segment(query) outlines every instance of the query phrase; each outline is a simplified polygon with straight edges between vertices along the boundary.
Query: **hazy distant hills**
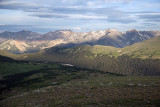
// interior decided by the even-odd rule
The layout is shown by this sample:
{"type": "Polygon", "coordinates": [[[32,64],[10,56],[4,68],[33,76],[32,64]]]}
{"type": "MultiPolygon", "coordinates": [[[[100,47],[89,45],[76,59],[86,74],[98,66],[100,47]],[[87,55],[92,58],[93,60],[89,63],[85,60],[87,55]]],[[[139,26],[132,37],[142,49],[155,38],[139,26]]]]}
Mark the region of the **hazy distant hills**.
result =
{"type": "Polygon", "coordinates": [[[113,29],[106,29],[108,30],[101,31],[81,32],[75,32],[68,30],[59,30],[51,32],[49,32],[43,35],[39,34],[34,32],[28,31],[10,32],[6,31],[7,32],[0,33],[0,49],[11,52],[12,53],[28,53],[35,52],[40,50],[58,45],[63,44],[63,46],[71,47],[79,45],[97,45],[112,46],[120,48],[131,45],[138,42],[142,42],[143,41],[159,35],[160,35],[160,32],[158,31],[138,31],[134,29],[129,31],[123,32],[118,31],[113,29]]]}
{"type": "Polygon", "coordinates": [[[9,39],[18,40],[27,41],[31,41],[36,40],[36,39],[41,37],[42,35],[39,34],[34,32],[22,30],[23,31],[15,32],[11,32],[7,31],[0,33],[0,38],[9,39]]]}
{"type": "Polygon", "coordinates": [[[47,48],[54,46],[61,43],[64,43],[63,40],[57,39],[56,40],[48,41],[31,41],[33,42],[26,41],[14,40],[10,40],[4,41],[4,42],[0,44],[0,49],[11,52],[12,53],[17,53],[15,54],[20,53],[30,53],[34,52],[47,48]]]}

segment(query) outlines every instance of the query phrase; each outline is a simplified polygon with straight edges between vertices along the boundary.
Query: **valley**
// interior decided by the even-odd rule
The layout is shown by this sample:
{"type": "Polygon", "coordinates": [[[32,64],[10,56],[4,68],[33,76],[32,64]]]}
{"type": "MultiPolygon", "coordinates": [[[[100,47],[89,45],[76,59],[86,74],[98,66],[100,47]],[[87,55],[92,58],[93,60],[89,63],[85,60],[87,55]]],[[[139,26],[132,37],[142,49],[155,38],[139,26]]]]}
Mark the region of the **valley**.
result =
{"type": "Polygon", "coordinates": [[[0,107],[160,107],[160,0],[0,0],[0,107]]]}
{"type": "Polygon", "coordinates": [[[160,47],[159,49],[160,43],[160,37],[156,37],[149,40],[139,43],[123,48],[118,48],[107,46],[96,45],[92,46],[88,45],[84,45],[71,48],[67,48],[62,46],[58,46],[46,49],[43,50],[35,53],[29,53],[17,55],[12,54],[10,57],[14,58],[12,59],[31,61],[45,61],[50,62],[67,63],[72,64],[79,67],[98,70],[106,72],[108,72],[126,75],[160,75],[160,47]]]}
{"type": "Polygon", "coordinates": [[[160,37],[157,32],[149,32],[132,30],[125,33],[109,29],[104,32],[100,31],[94,32],[89,32],[86,34],[82,34],[84,36],[74,36],[78,33],[71,32],[75,35],[70,35],[71,31],[61,31],[49,32],[43,41],[39,37],[32,41],[31,38],[25,41],[20,38],[16,38],[16,40],[9,40],[0,44],[1,49],[0,52],[0,106],[5,107],[18,107],[22,106],[33,107],[37,106],[42,107],[51,107],[55,106],[58,107],[65,106],[73,107],[78,106],[82,107],[87,106],[128,106],[126,107],[135,106],[152,106],[156,107],[160,106],[160,93],[159,95],[160,87],[160,37]],[[94,37],[95,33],[102,33],[96,38],[94,37]],[[81,39],[86,35],[86,39],[81,39]],[[130,38],[126,35],[130,35],[130,38]]]}

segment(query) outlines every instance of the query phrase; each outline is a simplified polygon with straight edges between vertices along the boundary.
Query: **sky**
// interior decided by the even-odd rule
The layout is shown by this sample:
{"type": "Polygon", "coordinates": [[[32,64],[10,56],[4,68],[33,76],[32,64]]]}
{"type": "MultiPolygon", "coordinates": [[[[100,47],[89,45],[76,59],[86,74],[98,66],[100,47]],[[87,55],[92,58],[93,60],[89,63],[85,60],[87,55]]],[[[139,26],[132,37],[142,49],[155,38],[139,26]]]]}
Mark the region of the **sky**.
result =
{"type": "Polygon", "coordinates": [[[14,31],[27,30],[36,32],[41,33],[46,33],[50,31],[61,30],[68,29],[66,30],[71,30],[79,32],[84,32],[100,30],[104,30],[109,28],[114,29],[121,31],[126,31],[131,29],[144,30],[160,30],[160,0],[0,0],[0,32],[7,31],[14,31]]]}

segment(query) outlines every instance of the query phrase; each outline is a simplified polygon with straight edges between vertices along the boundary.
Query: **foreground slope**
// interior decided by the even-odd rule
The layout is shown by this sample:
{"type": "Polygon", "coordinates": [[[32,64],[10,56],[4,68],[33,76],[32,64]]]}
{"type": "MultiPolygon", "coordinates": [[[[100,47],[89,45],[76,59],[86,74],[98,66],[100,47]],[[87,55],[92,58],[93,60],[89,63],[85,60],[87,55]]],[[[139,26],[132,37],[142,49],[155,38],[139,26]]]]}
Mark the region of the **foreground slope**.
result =
{"type": "Polygon", "coordinates": [[[66,106],[64,107],[91,106],[103,106],[113,106],[111,107],[123,106],[127,107],[134,106],[152,106],[159,107],[160,105],[159,99],[160,97],[159,89],[160,91],[160,77],[154,77],[146,76],[148,77],[138,76],[123,76],[104,72],[79,68],[72,66],[65,66],[58,64],[54,63],[26,62],[0,62],[0,106],[3,107],[33,107],[37,106],[42,107],[59,107],[66,106]]]}

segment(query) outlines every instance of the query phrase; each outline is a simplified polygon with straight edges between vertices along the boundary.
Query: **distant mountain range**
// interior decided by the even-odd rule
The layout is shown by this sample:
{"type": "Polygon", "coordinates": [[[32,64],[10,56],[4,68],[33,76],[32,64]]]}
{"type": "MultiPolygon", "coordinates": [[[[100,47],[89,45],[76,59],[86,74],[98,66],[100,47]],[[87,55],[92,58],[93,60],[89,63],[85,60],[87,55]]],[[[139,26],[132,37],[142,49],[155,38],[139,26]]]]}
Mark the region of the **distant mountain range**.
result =
{"type": "Polygon", "coordinates": [[[10,32],[6,31],[2,33],[0,33],[0,49],[11,52],[12,53],[30,53],[38,51],[43,49],[52,47],[57,45],[61,45],[65,47],[73,47],[79,45],[96,45],[113,46],[118,48],[122,48],[136,43],[141,42],[143,41],[160,35],[160,31],[138,31],[134,29],[125,32],[121,32],[113,29],[106,29],[108,30],[100,31],[94,31],[81,33],[79,32],[75,32],[68,30],[59,30],[51,32],[49,32],[43,35],[39,34],[34,32],[28,31],[10,32]]]}
{"type": "Polygon", "coordinates": [[[30,41],[37,40],[38,37],[39,39],[42,35],[39,34],[34,32],[22,30],[23,31],[15,32],[11,32],[7,31],[0,33],[0,38],[7,39],[17,40],[26,41],[30,41]]]}

